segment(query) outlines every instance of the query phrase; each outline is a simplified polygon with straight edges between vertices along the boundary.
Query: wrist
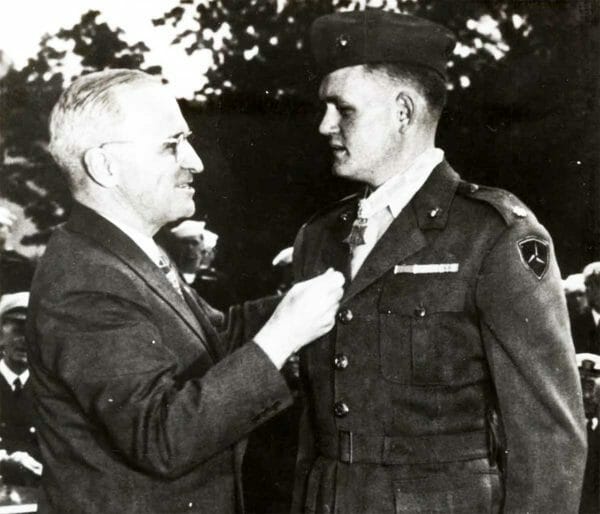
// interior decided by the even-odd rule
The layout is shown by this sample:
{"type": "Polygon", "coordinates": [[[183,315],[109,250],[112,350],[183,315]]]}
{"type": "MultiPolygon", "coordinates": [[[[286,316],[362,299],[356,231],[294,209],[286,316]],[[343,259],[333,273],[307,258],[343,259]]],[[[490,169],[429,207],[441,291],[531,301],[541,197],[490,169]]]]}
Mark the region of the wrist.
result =
{"type": "Polygon", "coordinates": [[[277,368],[277,369],[281,369],[292,352],[283,341],[281,337],[277,337],[272,334],[266,333],[262,330],[254,337],[254,341],[270,359],[277,368]]]}

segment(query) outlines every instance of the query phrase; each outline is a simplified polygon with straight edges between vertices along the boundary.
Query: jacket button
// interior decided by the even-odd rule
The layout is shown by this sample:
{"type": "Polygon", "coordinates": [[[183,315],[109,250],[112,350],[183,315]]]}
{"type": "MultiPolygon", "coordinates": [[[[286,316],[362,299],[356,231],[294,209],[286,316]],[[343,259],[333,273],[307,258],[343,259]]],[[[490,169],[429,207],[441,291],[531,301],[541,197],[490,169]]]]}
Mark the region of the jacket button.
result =
{"type": "Polygon", "coordinates": [[[343,212],[339,217],[340,221],[345,222],[349,221],[350,217],[350,213],[348,212],[343,212]]]}
{"type": "Polygon", "coordinates": [[[427,313],[426,308],[422,305],[418,305],[415,309],[415,311],[414,312],[416,317],[423,318],[425,317],[427,313]]]}
{"type": "Polygon", "coordinates": [[[442,210],[438,207],[435,208],[430,210],[428,214],[429,218],[433,219],[437,217],[440,213],[441,211],[442,210]]]}
{"type": "Polygon", "coordinates": [[[334,415],[339,418],[341,418],[346,417],[349,413],[349,408],[347,404],[341,401],[339,401],[334,404],[334,415]]]}
{"type": "Polygon", "coordinates": [[[353,318],[352,310],[348,309],[342,309],[337,315],[338,320],[343,323],[346,324],[350,322],[353,318]]]}
{"type": "Polygon", "coordinates": [[[349,365],[349,361],[347,356],[341,353],[340,354],[336,354],[334,357],[334,361],[333,361],[335,369],[340,370],[346,369],[349,365]]]}

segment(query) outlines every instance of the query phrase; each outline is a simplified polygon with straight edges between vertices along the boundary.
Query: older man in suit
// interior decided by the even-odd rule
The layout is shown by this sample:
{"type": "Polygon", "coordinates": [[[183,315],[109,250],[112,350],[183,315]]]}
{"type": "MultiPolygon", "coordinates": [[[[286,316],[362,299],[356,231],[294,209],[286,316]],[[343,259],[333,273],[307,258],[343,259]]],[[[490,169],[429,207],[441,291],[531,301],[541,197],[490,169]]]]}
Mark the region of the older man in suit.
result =
{"type": "Polygon", "coordinates": [[[333,156],[333,173],[366,184],[366,194],[344,200],[318,214],[299,231],[294,256],[297,279],[310,277],[333,265],[349,277],[335,329],[320,342],[301,352],[301,368],[308,385],[308,406],[301,435],[293,512],[371,514],[390,513],[577,512],[585,457],[585,434],[581,394],[564,297],[550,237],[523,203],[507,192],[462,181],[435,145],[436,128],[445,100],[445,64],[456,39],[446,28],[416,17],[375,11],[336,13],[315,20],[311,34],[313,51],[324,75],[318,92],[326,108],[319,130],[328,139],[333,156]]]}
{"type": "Polygon", "coordinates": [[[194,214],[192,175],[202,170],[202,162],[188,141],[189,129],[177,105],[159,80],[139,71],[110,70],[80,77],[62,94],[50,118],[50,150],[65,174],[76,203],[68,221],[53,234],[32,285],[27,335],[33,384],[40,417],[39,439],[46,466],[42,479],[44,495],[39,512],[65,513],[229,513],[241,508],[239,485],[240,456],[236,444],[254,428],[290,404],[292,399],[279,369],[291,353],[331,329],[344,278],[333,271],[293,288],[259,331],[260,324],[274,311],[270,302],[249,303],[231,312],[227,321],[184,285],[152,237],[166,223],[194,214]]]}

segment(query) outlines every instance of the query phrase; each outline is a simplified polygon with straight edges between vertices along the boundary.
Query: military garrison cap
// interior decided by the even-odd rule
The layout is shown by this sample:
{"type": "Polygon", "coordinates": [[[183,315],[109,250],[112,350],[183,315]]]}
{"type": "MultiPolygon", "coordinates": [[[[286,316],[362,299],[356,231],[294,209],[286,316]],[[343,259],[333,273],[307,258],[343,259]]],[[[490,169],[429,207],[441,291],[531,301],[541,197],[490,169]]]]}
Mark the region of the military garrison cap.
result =
{"type": "Polygon", "coordinates": [[[311,29],[311,38],[312,50],[318,66],[324,75],[341,68],[363,64],[394,63],[404,63],[425,66],[439,73],[445,79],[448,56],[455,46],[456,40],[454,34],[444,27],[419,17],[376,10],[365,11],[339,12],[320,17],[313,22],[311,29]]]}

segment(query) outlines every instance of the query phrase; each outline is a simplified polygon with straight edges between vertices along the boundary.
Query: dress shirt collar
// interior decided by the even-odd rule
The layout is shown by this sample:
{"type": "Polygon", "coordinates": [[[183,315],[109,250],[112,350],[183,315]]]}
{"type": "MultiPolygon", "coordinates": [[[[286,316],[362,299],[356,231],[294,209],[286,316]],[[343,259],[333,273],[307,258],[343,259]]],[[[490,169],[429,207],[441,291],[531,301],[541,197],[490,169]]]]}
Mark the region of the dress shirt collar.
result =
{"type": "Polygon", "coordinates": [[[367,218],[387,207],[395,219],[423,185],[433,170],[444,158],[444,152],[438,148],[430,148],[419,155],[407,169],[394,175],[370,194],[368,198],[361,200],[362,215],[367,218]]]}
{"type": "Polygon", "coordinates": [[[188,285],[191,285],[195,281],[197,274],[196,272],[190,273],[182,272],[181,274],[188,285]]]}
{"type": "Polygon", "coordinates": [[[600,313],[596,311],[596,310],[592,308],[591,311],[595,325],[598,326],[600,319],[600,313]]]}
{"type": "Polygon", "coordinates": [[[0,372],[14,392],[14,381],[19,378],[23,387],[31,374],[27,368],[22,374],[16,374],[9,368],[4,359],[0,360],[0,372]]]}
{"type": "Polygon", "coordinates": [[[161,265],[163,254],[154,240],[150,237],[142,233],[138,230],[122,222],[117,220],[103,212],[95,211],[98,214],[114,225],[129,237],[157,266],[161,265]]]}

